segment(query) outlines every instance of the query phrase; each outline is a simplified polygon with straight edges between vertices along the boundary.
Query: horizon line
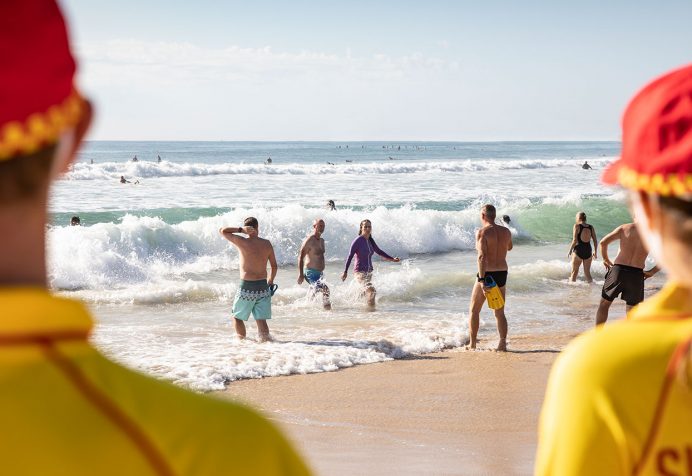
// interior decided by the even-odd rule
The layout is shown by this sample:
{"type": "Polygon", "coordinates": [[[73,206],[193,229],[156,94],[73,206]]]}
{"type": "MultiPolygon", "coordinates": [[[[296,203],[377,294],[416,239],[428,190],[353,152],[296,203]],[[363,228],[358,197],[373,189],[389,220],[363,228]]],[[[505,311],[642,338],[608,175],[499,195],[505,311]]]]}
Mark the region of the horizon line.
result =
{"type": "Polygon", "coordinates": [[[621,143],[621,139],[508,139],[486,140],[434,140],[428,139],[414,140],[410,139],[398,140],[389,139],[375,140],[359,140],[347,139],[349,140],[323,139],[268,139],[252,140],[244,139],[240,140],[236,139],[176,139],[172,140],[168,139],[87,139],[83,142],[215,142],[244,143],[314,143],[318,142],[329,143],[429,143],[532,143],[597,142],[610,142],[621,143]]]}

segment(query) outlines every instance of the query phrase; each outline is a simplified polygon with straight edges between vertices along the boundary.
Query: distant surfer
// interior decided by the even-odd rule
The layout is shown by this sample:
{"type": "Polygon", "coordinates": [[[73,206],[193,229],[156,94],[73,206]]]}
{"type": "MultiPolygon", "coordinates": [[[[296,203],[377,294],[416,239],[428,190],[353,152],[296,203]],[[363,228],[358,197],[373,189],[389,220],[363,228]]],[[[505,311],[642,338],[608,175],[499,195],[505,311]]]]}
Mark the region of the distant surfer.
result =
{"type": "Polygon", "coordinates": [[[365,219],[360,224],[358,236],[352,243],[343,274],[341,278],[343,282],[346,280],[349,267],[354,256],[356,257],[354,268],[356,280],[362,285],[367,299],[368,307],[375,308],[376,290],[372,283],[372,276],[373,270],[372,257],[375,252],[386,260],[394,262],[399,262],[400,258],[396,257],[392,257],[380,249],[375,242],[371,234],[372,228],[370,220],[365,219]]]}
{"type": "Polygon", "coordinates": [[[310,285],[313,295],[317,292],[321,292],[323,305],[325,310],[331,310],[330,291],[324,280],[325,258],[325,244],[324,239],[320,236],[324,233],[325,227],[325,222],[321,219],[316,219],[313,224],[313,233],[306,238],[301,247],[298,264],[299,275],[297,281],[299,285],[306,281],[310,285]]]}
{"type": "Polygon", "coordinates": [[[263,342],[270,340],[269,330],[267,320],[271,319],[271,301],[273,284],[278,268],[273,248],[270,241],[259,237],[258,219],[250,216],[244,220],[244,227],[228,227],[219,229],[220,233],[239,250],[239,268],[240,280],[234,301],[232,311],[236,333],[243,340],[246,336],[246,330],[244,322],[248,320],[251,313],[255,319],[258,328],[259,340],[263,342]],[[267,261],[271,268],[271,274],[267,280],[267,261]],[[246,234],[247,238],[237,235],[241,233],[246,234]]]}
{"type": "Polygon", "coordinates": [[[510,216],[505,214],[505,215],[502,216],[502,221],[508,226],[510,225],[511,221],[510,216]]]}
{"type": "Polygon", "coordinates": [[[268,157],[265,162],[266,165],[270,165],[272,164],[272,160],[271,157],[268,157]]]}
{"type": "Polygon", "coordinates": [[[331,199],[327,201],[326,208],[331,211],[335,211],[336,209],[334,200],[331,199]]]}
{"type": "Polygon", "coordinates": [[[138,162],[138,159],[136,155],[132,158],[132,162],[138,162]]]}
{"type": "MultiPolygon", "coordinates": [[[[480,317],[480,311],[486,299],[485,292],[485,278],[489,276],[496,282],[504,300],[506,293],[506,285],[508,274],[508,267],[506,259],[507,252],[513,248],[511,233],[508,228],[495,224],[496,209],[493,205],[487,204],[481,208],[481,220],[483,227],[476,232],[476,247],[478,255],[478,267],[477,282],[473,285],[469,309],[469,349],[476,349],[480,317]]],[[[506,340],[508,327],[503,305],[503,307],[494,310],[499,336],[498,351],[506,351],[506,340]]]]}
{"type": "Polygon", "coordinates": [[[161,163],[162,161],[161,157],[159,156],[161,155],[157,155],[157,163],[161,163]]]}
{"type": "Polygon", "coordinates": [[[77,216],[73,216],[70,221],[70,225],[73,226],[80,226],[81,224],[80,218],[77,216]]]}
{"type": "Polygon", "coordinates": [[[121,176],[120,179],[120,183],[122,184],[131,183],[131,182],[125,179],[124,176],[121,176]]]}
{"type": "Polygon", "coordinates": [[[582,166],[582,169],[587,170],[593,169],[592,168],[588,163],[586,160],[582,166]]]}

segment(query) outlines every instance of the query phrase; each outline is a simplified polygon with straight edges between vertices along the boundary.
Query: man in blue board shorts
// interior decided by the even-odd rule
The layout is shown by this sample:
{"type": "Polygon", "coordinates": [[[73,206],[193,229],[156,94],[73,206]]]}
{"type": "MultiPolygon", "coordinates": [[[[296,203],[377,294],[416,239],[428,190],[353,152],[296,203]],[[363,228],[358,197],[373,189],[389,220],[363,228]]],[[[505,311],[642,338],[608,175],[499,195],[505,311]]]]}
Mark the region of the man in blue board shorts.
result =
{"type": "Polygon", "coordinates": [[[299,271],[298,284],[302,284],[304,280],[311,286],[313,293],[318,292],[322,294],[323,305],[324,309],[331,310],[330,294],[330,290],[324,281],[325,257],[325,244],[324,239],[320,237],[324,233],[325,227],[325,222],[321,219],[316,219],[313,224],[313,233],[306,238],[302,244],[299,256],[298,269],[299,271]]]}

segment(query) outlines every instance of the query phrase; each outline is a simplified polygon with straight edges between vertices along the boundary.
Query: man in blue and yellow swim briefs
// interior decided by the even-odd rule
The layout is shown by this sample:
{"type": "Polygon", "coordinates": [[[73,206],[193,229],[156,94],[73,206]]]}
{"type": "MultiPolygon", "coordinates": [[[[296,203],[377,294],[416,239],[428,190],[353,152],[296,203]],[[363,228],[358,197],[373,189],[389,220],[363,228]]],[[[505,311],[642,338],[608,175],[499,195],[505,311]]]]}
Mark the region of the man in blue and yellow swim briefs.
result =
{"type": "Polygon", "coordinates": [[[299,271],[298,284],[302,284],[304,280],[310,285],[313,293],[320,292],[322,296],[324,309],[331,310],[330,291],[324,281],[325,257],[325,244],[324,240],[321,236],[325,229],[325,222],[321,219],[316,219],[313,224],[313,233],[306,238],[301,247],[298,266],[299,271]]]}

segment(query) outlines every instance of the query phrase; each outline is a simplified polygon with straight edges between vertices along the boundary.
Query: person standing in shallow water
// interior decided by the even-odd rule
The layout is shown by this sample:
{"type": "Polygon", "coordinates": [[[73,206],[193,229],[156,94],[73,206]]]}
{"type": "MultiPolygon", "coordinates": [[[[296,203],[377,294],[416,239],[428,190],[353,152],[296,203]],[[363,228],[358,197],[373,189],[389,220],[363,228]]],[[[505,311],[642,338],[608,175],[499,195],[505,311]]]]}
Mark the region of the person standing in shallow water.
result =
{"type": "MultiPolygon", "coordinates": [[[[469,309],[469,349],[475,349],[477,344],[477,336],[479,328],[480,311],[486,299],[485,294],[485,278],[489,276],[495,281],[504,299],[506,295],[506,285],[508,273],[508,267],[506,259],[507,252],[514,248],[509,228],[495,224],[496,210],[493,205],[485,204],[481,211],[481,220],[483,227],[476,234],[476,247],[478,254],[478,267],[477,282],[473,285],[469,309]]],[[[502,308],[493,310],[496,320],[500,339],[496,350],[506,351],[506,342],[508,327],[503,305],[502,308]]]]}
{"type": "Polygon", "coordinates": [[[244,220],[244,227],[228,227],[220,229],[221,235],[237,247],[240,257],[239,269],[240,275],[240,282],[235,297],[232,310],[236,333],[243,340],[246,336],[246,330],[244,322],[248,320],[251,313],[255,319],[258,328],[259,340],[263,342],[270,340],[269,328],[266,321],[271,319],[271,290],[278,268],[273,248],[270,241],[259,237],[259,230],[257,218],[249,217],[244,220]],[[267,280],[267,261],[271,267],[271,274],[267,280]],[[236,235],[240,232],[249,236],[246,238],[236,235]]]}
{"type": "Polygon", "coordinates": [[[633,222],[619,226],[600,241],[601,254],[604,265],[607,270],[602,291],[602,296],[596,316],[596,325],[604,324],[607,320],[610,306],[618,295],[626,302],[627,313],[644,299],[644,281],[656,274],[659,270],[657,266],[645,272],[644,268],[648,251],[640,236],[637,227],[633,222]],[[613,264],[609,259],[608,246],[613,241],[619,241],[620,248],[613,264]]]}
{"type": "Polygon", "coordinates": [[[571,243],[568,255],[571,259],[572,269],[570,279],[572,282],[576,281],[580,266],[583,266],[585,278],[588,283],[594,282],[591,273],[591,269],[592,259],[597,259],[597,239],[594,227],[586,222],[587,218],[585,212],[577,212],[576,218],[576,222],[573,228],[573,239],[571,243]],[[590,241],[593,241],[593,250],[591,247],[590,241]]]}
{"type": "Polygon", "coordinates": [[[354,268],[356,280],[360,283],[367,298],[368,307],[375,308],[376,290],[372,283],[372,274],[373,270],[372,259],[373,254],[376,253],[388,261],[397,262],[401,261],[399,257],[392,257],[380,249],[372,236],[372,223],[367,219],[360,222],[359,235],[352,243],[343,274],[341,278],[343,282],[346,280],[349,267],[354,256],[356,257],[354,268]]]}
{"type": "Polygon", "coordinates": [[[322,293],[323,306],[325,310],[331,310],[330,294],[330,290],[324,280],[325,258],[325,242],[322,236],[325,230],[325,222],[321,219],[316,219],[313,224],[313,233],[306,238],[301,247],[298,264],[299,276],[297,282],[300,286],[305,280],[310,286],[313,297],[316,292],[322,293]]]}

